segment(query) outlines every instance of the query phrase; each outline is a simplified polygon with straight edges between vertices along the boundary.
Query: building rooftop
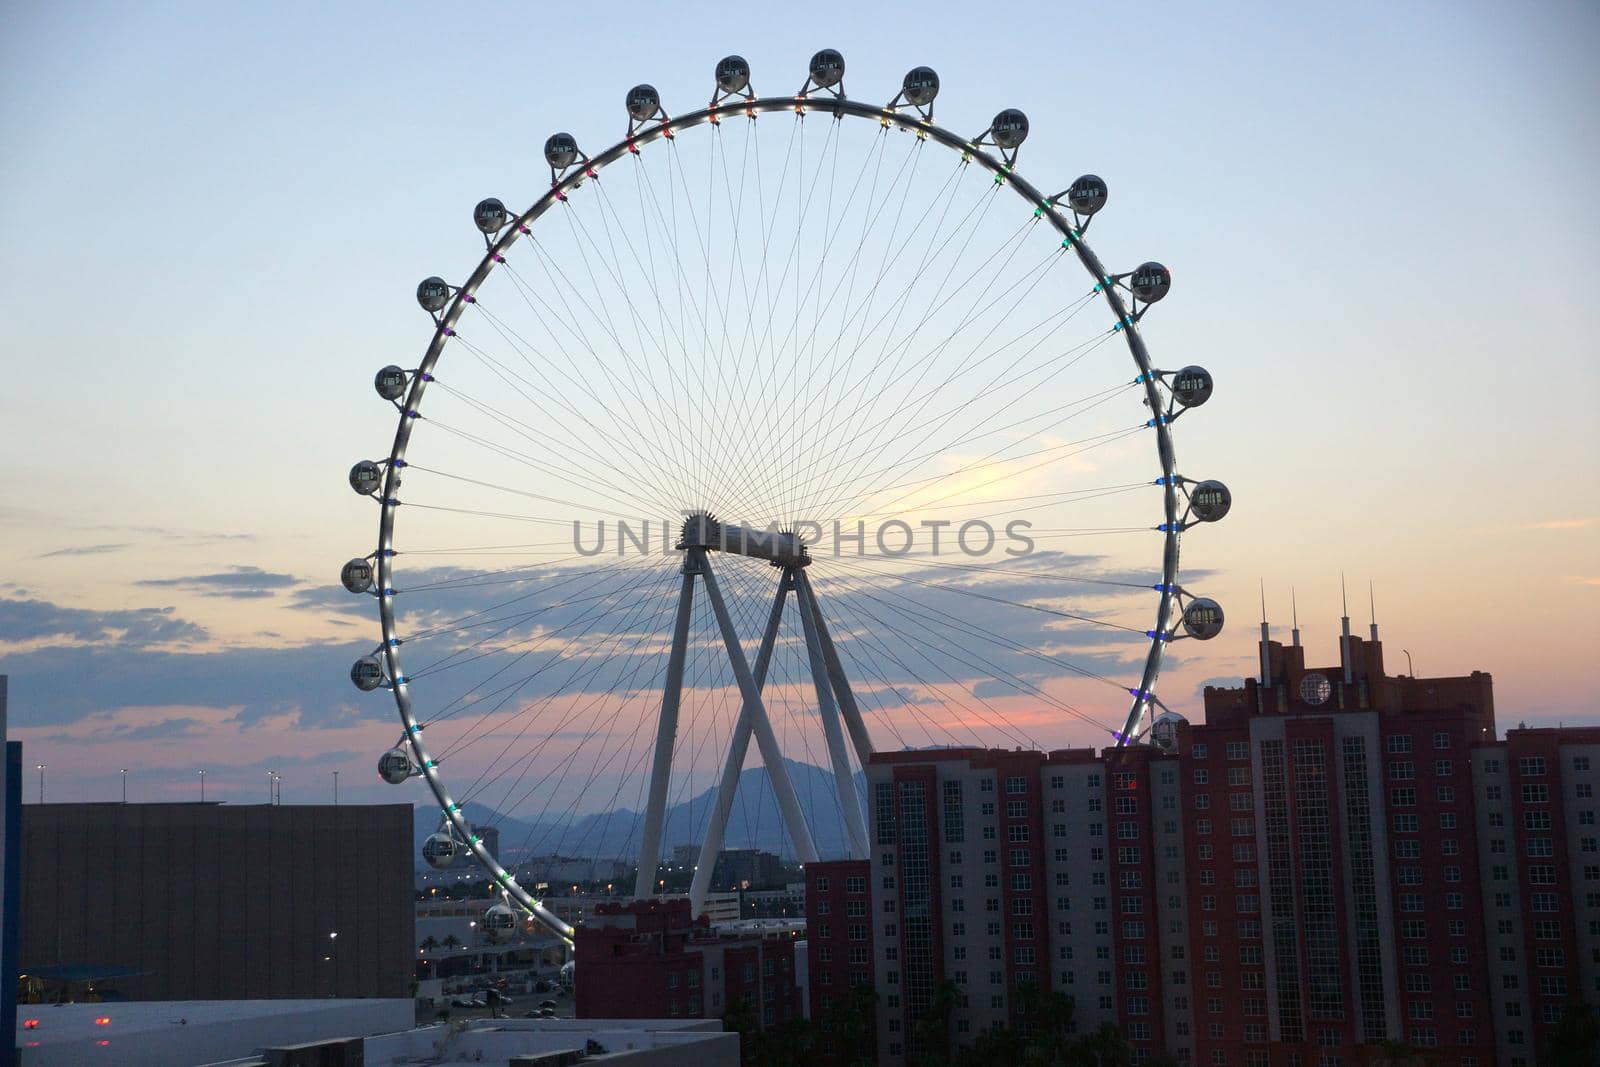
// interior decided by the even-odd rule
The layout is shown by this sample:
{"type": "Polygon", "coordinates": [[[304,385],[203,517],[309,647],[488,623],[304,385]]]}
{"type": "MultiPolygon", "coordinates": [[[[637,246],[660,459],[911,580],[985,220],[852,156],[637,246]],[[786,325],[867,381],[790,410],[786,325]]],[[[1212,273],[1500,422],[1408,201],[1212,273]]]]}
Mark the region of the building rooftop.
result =
{"type": "Polygon", "coordinates": [[[432,1067],[480,1067],[484,1064],[509,1064],[513,1058],[568,1052],[583,1053],[584,1063],[604,1063],[616,1059],[650,1063],[640,1052],[692,1048],[694,1061],[702,1067],[736,1067],[739,1062],[739,1034],[723,1031],[717,1019],[602,1020],[516,1019],[512,1020],[479,1020],[463,1026],[436,1025],[367,1039],[363,1046],[365,1067],[398,1067],[403,1064],[427,1063],[432,1067]]]}

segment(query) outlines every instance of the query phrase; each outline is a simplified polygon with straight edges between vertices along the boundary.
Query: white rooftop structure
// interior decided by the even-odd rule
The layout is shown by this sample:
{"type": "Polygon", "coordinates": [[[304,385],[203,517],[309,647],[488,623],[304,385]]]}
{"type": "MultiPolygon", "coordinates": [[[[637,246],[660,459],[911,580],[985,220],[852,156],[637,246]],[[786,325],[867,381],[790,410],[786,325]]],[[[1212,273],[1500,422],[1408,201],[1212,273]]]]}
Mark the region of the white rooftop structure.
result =
{"type": "Polygon", "coordinates": [[[121,1002],[19,1005],[17,1027],[18,1067],[184,1067],[252,1057],[263,1048],[342,1038],[357,1038],[408,1028],[414,1024],[414,1002],[403,999],[292,999],[272,1000],[121,1002]]]}
{"type": "Polygon", "coordinates": [[[739,1067],[739,1035],[722,1032],[719,1019],[633,1020],[485,1019],[415,1028],[412,1000],[317,999],[299,1000],[124,1002],[18,1006],[19,1067],[249,1067],[264,1063],[263,1049],[362,1038],[365,1067],[396,1067],[426,1063],[432,1067],[477,1067],[539,1061],[541,1057],[580,1053],[586,1064],[626,1067],[739,1067]]]}
{"type": "Polygon", "coordinates": [[[430,1026],[366,1039],[364,1047],[364,1067],[394,1067],[425,1063],[432,1067],[479,1067],[486,1064],[506,1066],[516,1060],[549,1056],[558,1063],[562,1053],[583,1053],[583,1063],[619,1067],[739,1067],[740,1045],[738,1033],[722,1031],[716,1019],[608,1020],[543,1018],[487,1020],[430,1026]]]}

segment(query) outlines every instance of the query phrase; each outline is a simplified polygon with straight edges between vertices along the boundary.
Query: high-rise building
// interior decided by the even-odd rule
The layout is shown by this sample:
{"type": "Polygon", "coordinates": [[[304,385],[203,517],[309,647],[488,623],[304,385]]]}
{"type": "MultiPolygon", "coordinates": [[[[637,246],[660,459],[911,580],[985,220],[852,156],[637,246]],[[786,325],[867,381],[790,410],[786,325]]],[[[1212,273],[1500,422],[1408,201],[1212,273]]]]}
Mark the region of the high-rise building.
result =
{"type": "Polygon", "coordinates": [[[1379,1041],[1412,1044],[1442,1067],[1531,1067],[1540,1043],[1575,999],[1600,1002],[1599,728],[1516,730],[1497,738],[1490,676],[1422,679],[1384,674],[1381,642],[1350,636],[1347,626],[1337,667],[1307,668],[1301,645],[1262,641],[1262,675],[1236,688],[1207,688],[1203,724],[1166,717],[1151,747],[1046,752],[956,749],[878,753],[867,766],[873,856],[807,867],[812,1013],[820,1019],[869,957],[878,1000],[878,1058],[887,1067],[913,1058],[916,1026],[945,980],[959,993],[951,1038],[960,1045],[988,1026],[1017,1026],[1018,989],[1027,982],[1072,996],[1084,1031],[1111,1021],[1127,1036],[1139,1063],[1162,1051],[1182,1062],[1227,1067],[1339,1067],[1363,1063],[1379,1041]]]}

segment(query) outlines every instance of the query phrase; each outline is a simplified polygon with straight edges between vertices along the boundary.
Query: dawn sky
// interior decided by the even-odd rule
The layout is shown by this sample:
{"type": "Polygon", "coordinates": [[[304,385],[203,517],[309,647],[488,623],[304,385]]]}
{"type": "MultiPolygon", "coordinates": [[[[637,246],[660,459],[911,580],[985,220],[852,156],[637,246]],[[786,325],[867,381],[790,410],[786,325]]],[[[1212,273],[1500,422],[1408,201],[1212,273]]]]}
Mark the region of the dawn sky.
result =
{"type": "Polygon", "coordinates": [[[352,616],[329,590],[344,559],[370,549],[372,513],[343,484],[350,462],[379,450],[393,422],[368,383],[381,364],[414,365],[429,336],[412,291],[424,275],[462,276],[482,249],[467,212],[490,194],[519,209],[546,187],[543,138],[561,128],[598,147],[623,135],[623,92],[649,80],[672,112],[703,106],[718,57],[744,54],[763,94],[797,89],[815,48],[841,49],[851,97],[886,101],[917,63],[940,72],[939,123],[976,134],[1002,106],[1023,107],[1033,123],[1018,169],[1051,189],[1093,170],[1112,188],[1096,249],[1116,268],[1157,257],[1174,269],[1174,288],[1145,332],[1159,364],[1205,363],[1217,377],[1217,396],[1183,426],[1182,456],[1233,488],[1233,514],[1185,542],[1185,562],[1229,611],[1229,631],[1174,663],[1162,691],[1172,709],[1198,718],[1200,686],[1252,673],[1261,584],[1276,635],[1287,638],[1292,587],[1311,662],[1335,662],[1341,571],[1362,634],[1372,580],[1392,673],[1410,649],[1419,675],[1493,672],[1499,723],[1600,721],[1591,626],[1600,593],[1600,300],[1600,210],[1592,193],[1600,163],[1600,8],[1590,4],[1139,5],[1095,21],[966,5],[806,5],[804,16],[717,4],[611,4],[561,9],[509,5],[446,13],[423,5],[9,5],[0,16],[0,255],[9,386],[0,395],[0,673],[11,674],[10,727],[30,761],[50,764],[50,800],[115,798],[121,767],[132,767],[140,799],[189,796],[199,766],[222,799],[261,800],[268,767],[285,771],[288,799],[324,799],[329,771],[340,768],[350,800],[394,799],[370,772],[397,732],[391,714],[301,706],[329,691],[347,700],[352,616]]]}

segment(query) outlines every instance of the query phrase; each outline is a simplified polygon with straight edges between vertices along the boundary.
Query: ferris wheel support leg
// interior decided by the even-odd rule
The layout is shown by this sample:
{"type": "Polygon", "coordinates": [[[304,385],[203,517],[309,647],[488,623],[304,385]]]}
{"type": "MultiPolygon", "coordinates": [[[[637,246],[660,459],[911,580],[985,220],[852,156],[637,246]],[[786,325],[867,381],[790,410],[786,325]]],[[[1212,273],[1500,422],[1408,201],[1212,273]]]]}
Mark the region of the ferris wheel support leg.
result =
{"type": "Polygon", "coordinates": [[[814,686],[834,775],[840,808],[850,840],[852,858],[866,858],[869,852],[862,806],[856,791],[833,689],[825,666],[816,624],[814,601],[809,594],[809,584],[802,573],[798,580],[796,591],[814,686]]]}
{"type": "Polygon", "coordinates": [[[666,804],[670,781],[672,756],[676,733],[695,580],[704,555],[691,552],[685,562],[654,752],[647,809],[635,886],[635,897],[641,899],[654,896],[666,804]]]}
{"type": "MultiPolygon", "coordinates": [[[[758,658],[757,676],[752,676],[708,560],[703,560],[706,589],[723,636],[730,663],[741,688],[742,710],[735,738],[736,746],[747,746],[750,732],[754,733],[788,833],[802,863],[813,863],[819,858],[761,696],[785,596],[792,582],[781,583],[758,658]]],[[[734,765],[731,752],[728,766],[735,766],[733,786],[737,787],[737,771],[742,767],[743,757],[734,765]]],[[[717,826],[719,835],[725,828],[725,814],[717,826]]],[[[726,802],[731,806],[732,794],[730,789],[726,802]]],[[[701,869],[706,869],[703,847],[701,869]]]]}
{"type": "MultiPolygon", "coordinates": [[[[713,809],[702,844],[690,891],[691,914],[698,916],[703,908],[718,854],[721,850],[732,805],[754,727],[752,714],[747,706],[742,708],[728,752],[713,809]]],[[[795,811],[794,825],[788,827],[792,840],[803,863],[813,862],[817,857],[789,778],[780,756],[773,765],[769,763],[769,777],[780,800],[780,808],[795,811]]],[[[781,579],[758,653],[754,676],[756,691],[763,690],[788,592],[792,586],[792,579],[786,570],[781,579]]],[[[769,722],[763,733],[771,734],[769,722]]]]}
{"type": "Polygon", "coordinates": [[[865,767],[874,751],[870,737],[830,634],[817,597],[806,573],[802,569],[798,574],[798,580],[804,587],[806,597],[810,603],[823,656],[836,698],[860,764],[865,767]]]}

